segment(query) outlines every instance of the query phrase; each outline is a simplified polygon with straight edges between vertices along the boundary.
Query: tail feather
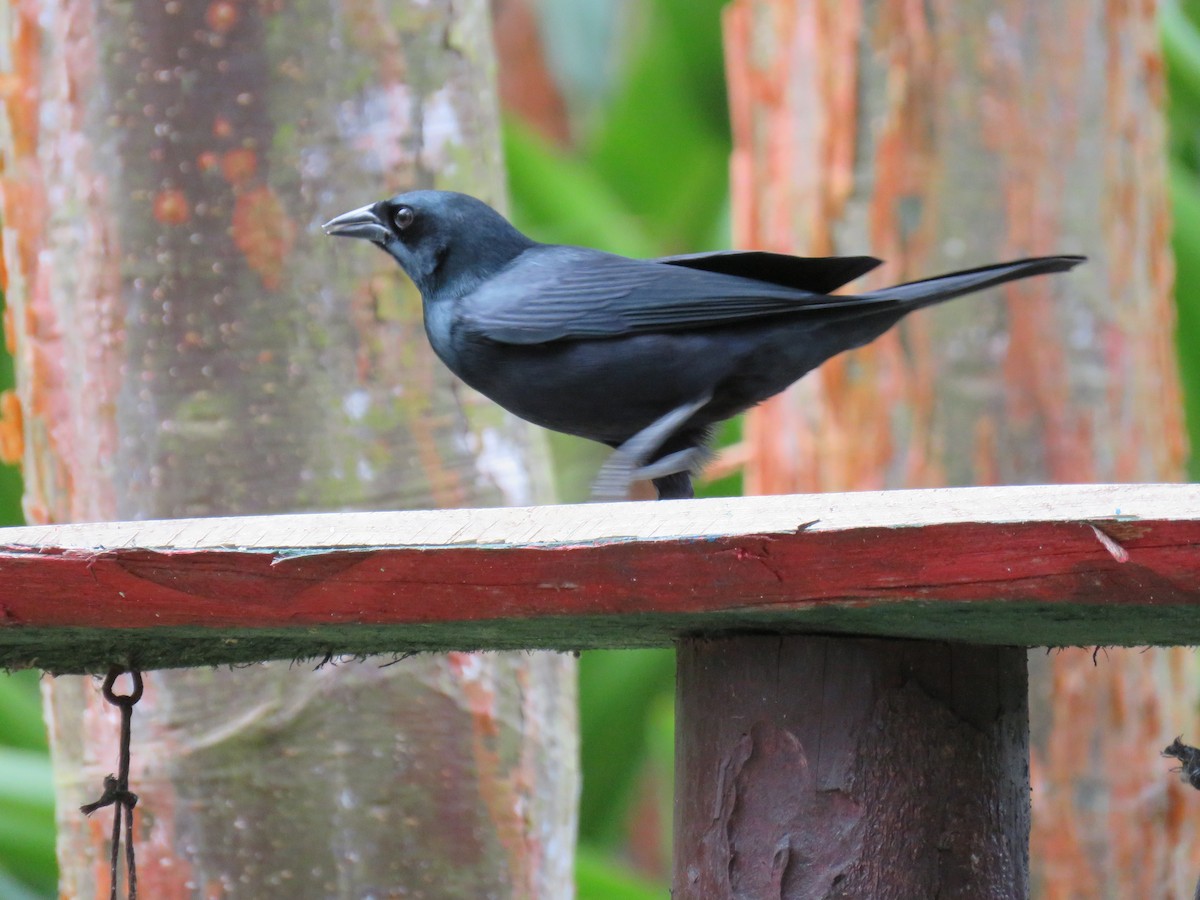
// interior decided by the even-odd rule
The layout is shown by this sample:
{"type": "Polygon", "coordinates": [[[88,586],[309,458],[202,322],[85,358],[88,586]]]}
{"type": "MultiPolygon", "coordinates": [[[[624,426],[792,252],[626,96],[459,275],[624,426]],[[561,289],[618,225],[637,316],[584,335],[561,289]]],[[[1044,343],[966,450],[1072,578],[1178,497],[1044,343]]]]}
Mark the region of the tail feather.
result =
{"type": "Polygon", "coordinates": [[[947,274],[851,296],[833,296],[831,300],[845,299],[844,305],[829,308],[828,323],[836,328],[841,345],[837,352],[865,345],[886,331],[902,318],[913,311],[1025,277],[1068,271],[1086,259],[1080,256],[1054,256],[1013,261],[947,274]]]}
{"type": "Polygon", "coordinates": [[[908,306],[923,306],[948,300],[1015,280],[1037,275],[1066,272],[1085,261],[1086,257],[1065,255],[1025,259],[991,265],[902,284],[857,295],[862,300],[885,300],[908,306]]]}

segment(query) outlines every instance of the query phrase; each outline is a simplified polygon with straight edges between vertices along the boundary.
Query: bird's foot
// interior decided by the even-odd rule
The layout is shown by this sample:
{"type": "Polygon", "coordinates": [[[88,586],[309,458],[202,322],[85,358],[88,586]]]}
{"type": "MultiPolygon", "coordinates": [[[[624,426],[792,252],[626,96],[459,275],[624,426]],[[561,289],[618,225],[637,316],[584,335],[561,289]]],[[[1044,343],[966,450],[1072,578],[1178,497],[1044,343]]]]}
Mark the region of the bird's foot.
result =
{"type": "Polygon", "coordinates": [[[605,463],[593,484],[591,498],[595,502],[618,502],[628,499],[630,487],[634,482],[654,480],[678,473],[699,471],[710,455],[705,448],[696,447],[681,450],[648,464],[640,466],[617,450],[605,463]]]}
{"type": "Polygon", "coordinates": [[[617,448],[601,468],[592,488],[592,500],[599,502],[613,502],[627,499],[631,483],[642,480],[651,480],[681,472],[690,472],[703,464],[707,455],[703,448],[693,447],[674,452],[660,459],[650,461],[656,451],[689,419],[712,398],[706,394],[702,398],[674,409],[639,432],[617,448]]]}
{"type": "Polygon", "coordinates": [[[633,474],[635,480],[653,480],[682,472],[694,473],[699,471],[712,455],[705,447],[693,447],[675,452],[635,470],[633,474]]]}

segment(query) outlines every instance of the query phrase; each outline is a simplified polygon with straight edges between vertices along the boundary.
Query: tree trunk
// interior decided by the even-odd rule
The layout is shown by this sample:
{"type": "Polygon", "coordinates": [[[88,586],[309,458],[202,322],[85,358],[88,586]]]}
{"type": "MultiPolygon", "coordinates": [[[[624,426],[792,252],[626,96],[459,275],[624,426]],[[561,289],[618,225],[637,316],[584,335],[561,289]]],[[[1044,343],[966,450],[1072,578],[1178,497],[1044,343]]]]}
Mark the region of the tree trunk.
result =
{"type": "MultiPolygon", "coordinates": [[[[458,387],[425,346],[418,293],[383,253],[323,237],[318,224],[337,213],[406,187],[453,186],[498,202],[502,184],[486,2],[368,4],[111,2],[15,3],[4,22],[10,63],[4,135],[4,247],[26,441],[27,513],[34,522],[534,502],[546,497],[542,445],[531,431],[458,387]]],[[[550,654],[451,656],[152,673],[134,715],[133,778],[141,886],[145,897],[569,896],[577,786],[573,659],[550,654]]],[[[107,813],[86,821],[77,811],[115,766],[117,718],[90,681],[60,678],[47,689],[58,788],[64,896],[94,896],[107,882],[107,813]]]]}
{"type": "MultiPolygon", "coordinates": [[[[740,245],[808,254],[874,252],[889,261],[872,285],[1024,255],[1083,251],[1093,259],[1070,277],[1038,279],[918,314],[869,348],[834,361],[748,418],[748,490],[766,492],[985,483],[1171,480],[1181,475],[1185,441],[1172,341],[1171,267],[1164,174],[1161,71],[1152,6],[1103,7],[1080,0],[994,4],[738,0],[726,21],[735,136],[735,228],[740,245]]],[[[1189,650],[1091,652],[1090,648],[1033,657],[1033,894],[1044,897],[1190,896],[1200,865],[1200,833],[1182,814],[1185,788],[1169,775],[1159,752],[1176,733],[1196,734],[1200,673],[1189,650]]]]}

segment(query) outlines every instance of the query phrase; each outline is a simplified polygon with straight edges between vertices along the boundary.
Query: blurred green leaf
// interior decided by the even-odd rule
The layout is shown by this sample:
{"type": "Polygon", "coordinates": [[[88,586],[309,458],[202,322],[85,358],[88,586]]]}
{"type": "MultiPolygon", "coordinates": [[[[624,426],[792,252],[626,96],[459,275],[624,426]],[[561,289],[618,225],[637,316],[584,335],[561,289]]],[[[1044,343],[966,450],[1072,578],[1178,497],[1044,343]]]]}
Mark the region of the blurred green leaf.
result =
{"type": "Polygon", "coordinates": [[[712,238],[710,223],[722,213],[728,191],[729,130],[721,50],[720,11],[724,4],[718,0],[654,0],[640,7],[644,17],[638,48],[612,100],[588,155],[599,173],[614,187],[629,209],[641,217],[666,252],[706,249],[701,243],[712,238]]]}
{"type": "Polygon", "coordinates": [[[1176,269],[1175,293],[1177,313],[1176,338],[1190,444],[1189,477],[1200,481],[1200,352],[1200,256],[1200,141],[1200,4],[1183,0],[1164,0],[1159,9],[1159,26],[1167,72],[1168,96],[1168,119],[1170,139],[1169,187],[1174,221],[1172,238],[1176,269]]]}
{"type": "MultiPolygon", "coordinates": [[[[696,486],[696,496],[701,497],[718,497],[739,496],[743,495],[743,473],[739,470],[731,474],[713,481],[699,481],[696,486]]],[[[742,439],[744,417],[740,415],[719,425],[715,437],[714,446],[726,447],[736,443],[742,439]]]]}
{"type": "Polygon", "coordinates": [[[57,895],[56,886],[52,884],[48,886],[32,887],[9,871],[4,864],[0,864],[0,896],[6,900],[46,900],[57,895]]]}
{"type": "Polygon", "coordinates": [[[1173,101],[1200,97],[1200,31],[1179,0],[1163,0],[1159,9],[1159,29],[1164,55],[1173,79],[1173,101]],[[1186,92],[1187,98],[1180,96],[1180,92],[1186,92]]]}
{"type": "Polygon", "coordinates": [[[557,498],[560,503],[576,503],[587,502],[591,496],[591,487],[601,466],[611,451],[603,445],[569,435],[551,432],[547,436],[553,463],[557,498]]]}
{"type": "Polygon", "coordinates": [[[675,743],[675,715],[674,692],[669,695],[660,695],[650,711],[647,724],[647,763],[649,768],[657,774],[657,783],[663,787],[658,798],[659,805],[658,814],[661,831],[659,838],[663,851],[664,859],[669,862],[672,858],[673,850],[675,743]]]}
{"type": "Polygon", "coordinates": [[[631,791],[641,771],[652,711],[661,698],[673,698],[674,652],[669,650],[641,650],[637,651],[594,651],[583,654],[580,666],[581,750],[584,781],[581,799],[580,824],[581,838],[597,842],[614,842],[621,836],[631,791]]]}
{"type": "Polygon", "coordinates": [[[0,747],[0,805],[15,805],[48,811],[52,818],[54,804],[54,796],[49,755],[39,751],[0,747]]]}
{"type": "MultiPolygon", "coordinates": [[[[43,751],[0,748],[0,868],[32,890],[42,892],[53,891],[56,883],[54,796],[49,756],[43,751]]],[[[6,890],[0,896],[9,897],[6,890]]]]}
{"type": "Polygon", "coordinates": [[[1170,167],[1170,185],[1174,216],[1173,241],[1176,264],[1177,344],[1181,378],[1184,387],[1185,405],[1191,449],[1189,473],[1192,480],[1200,480],[1200,366],[1200,284],[1200,177],[1174,161],[1170,167]]]}
{"type": "Polygon", "coordinates": [[[604,114],[605,103],[612,91],[614,77],[626,63],[624,49],[628,11],[633,4],[626,0],[555,0],[535,4],[539,14],[539,28],[545,49],[548,65],[570,107],[585,120],[604,114]]]}
{"type": "Polygon", "coordinates": [[[520,123],[508,120],[504,130],[504,143],[509,181],[513,221],[520,229],[545,242],[591,246],[628,256],[649,257],[660,255],[658,246],[612,188],[594,169],[577,157],[561,153],[520,123]]]}
{"type": "Polygon", "coordinates": [[[615,862],[606,855],[597,853],[582,845],[577,851],[576,862],[576,879],[577,900],[661,900],[664,896],[664,888],[639,876],[631,870],[615,862]]]}
{"type": "Polygon", "coordinates": [[[1159,22],[1167,74],[1168,98],[1169,147],[1172,159],[1195,171],[1200,163],[1200,30],[1185,6],[1177,0],[1165,0],[1160,9],[1159,22]]]}
{"type": "Polygon", "coordinates": [[[44,884],[51,881],[54,868],[55,825],[52,810],[47,812],[39,808],[15,804],[1,803],[0,808],[0,855],[5,861],[4,865],[15,875],[32,884],[44,884]]]}
{"type": "Polygon", "coordinates": [[[30,670],[0,675],[0,744],[23,749],[45,751],[48,746],[40,699],[39,674],[30,670]]]}

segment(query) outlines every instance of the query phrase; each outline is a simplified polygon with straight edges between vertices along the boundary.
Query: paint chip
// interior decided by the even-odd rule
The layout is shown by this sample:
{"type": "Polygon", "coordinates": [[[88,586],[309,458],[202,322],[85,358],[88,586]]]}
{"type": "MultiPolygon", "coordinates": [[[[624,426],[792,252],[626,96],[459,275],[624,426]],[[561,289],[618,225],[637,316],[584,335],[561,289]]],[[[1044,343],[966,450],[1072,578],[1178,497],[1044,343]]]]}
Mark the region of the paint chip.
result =
{"type": "Polygon", "coordinates": [[[1100,542],[1116,561],[1124,564],[1130,560],[1129,552],[1104,532],[1094,525],[1088,524],[1100,542]]]}

